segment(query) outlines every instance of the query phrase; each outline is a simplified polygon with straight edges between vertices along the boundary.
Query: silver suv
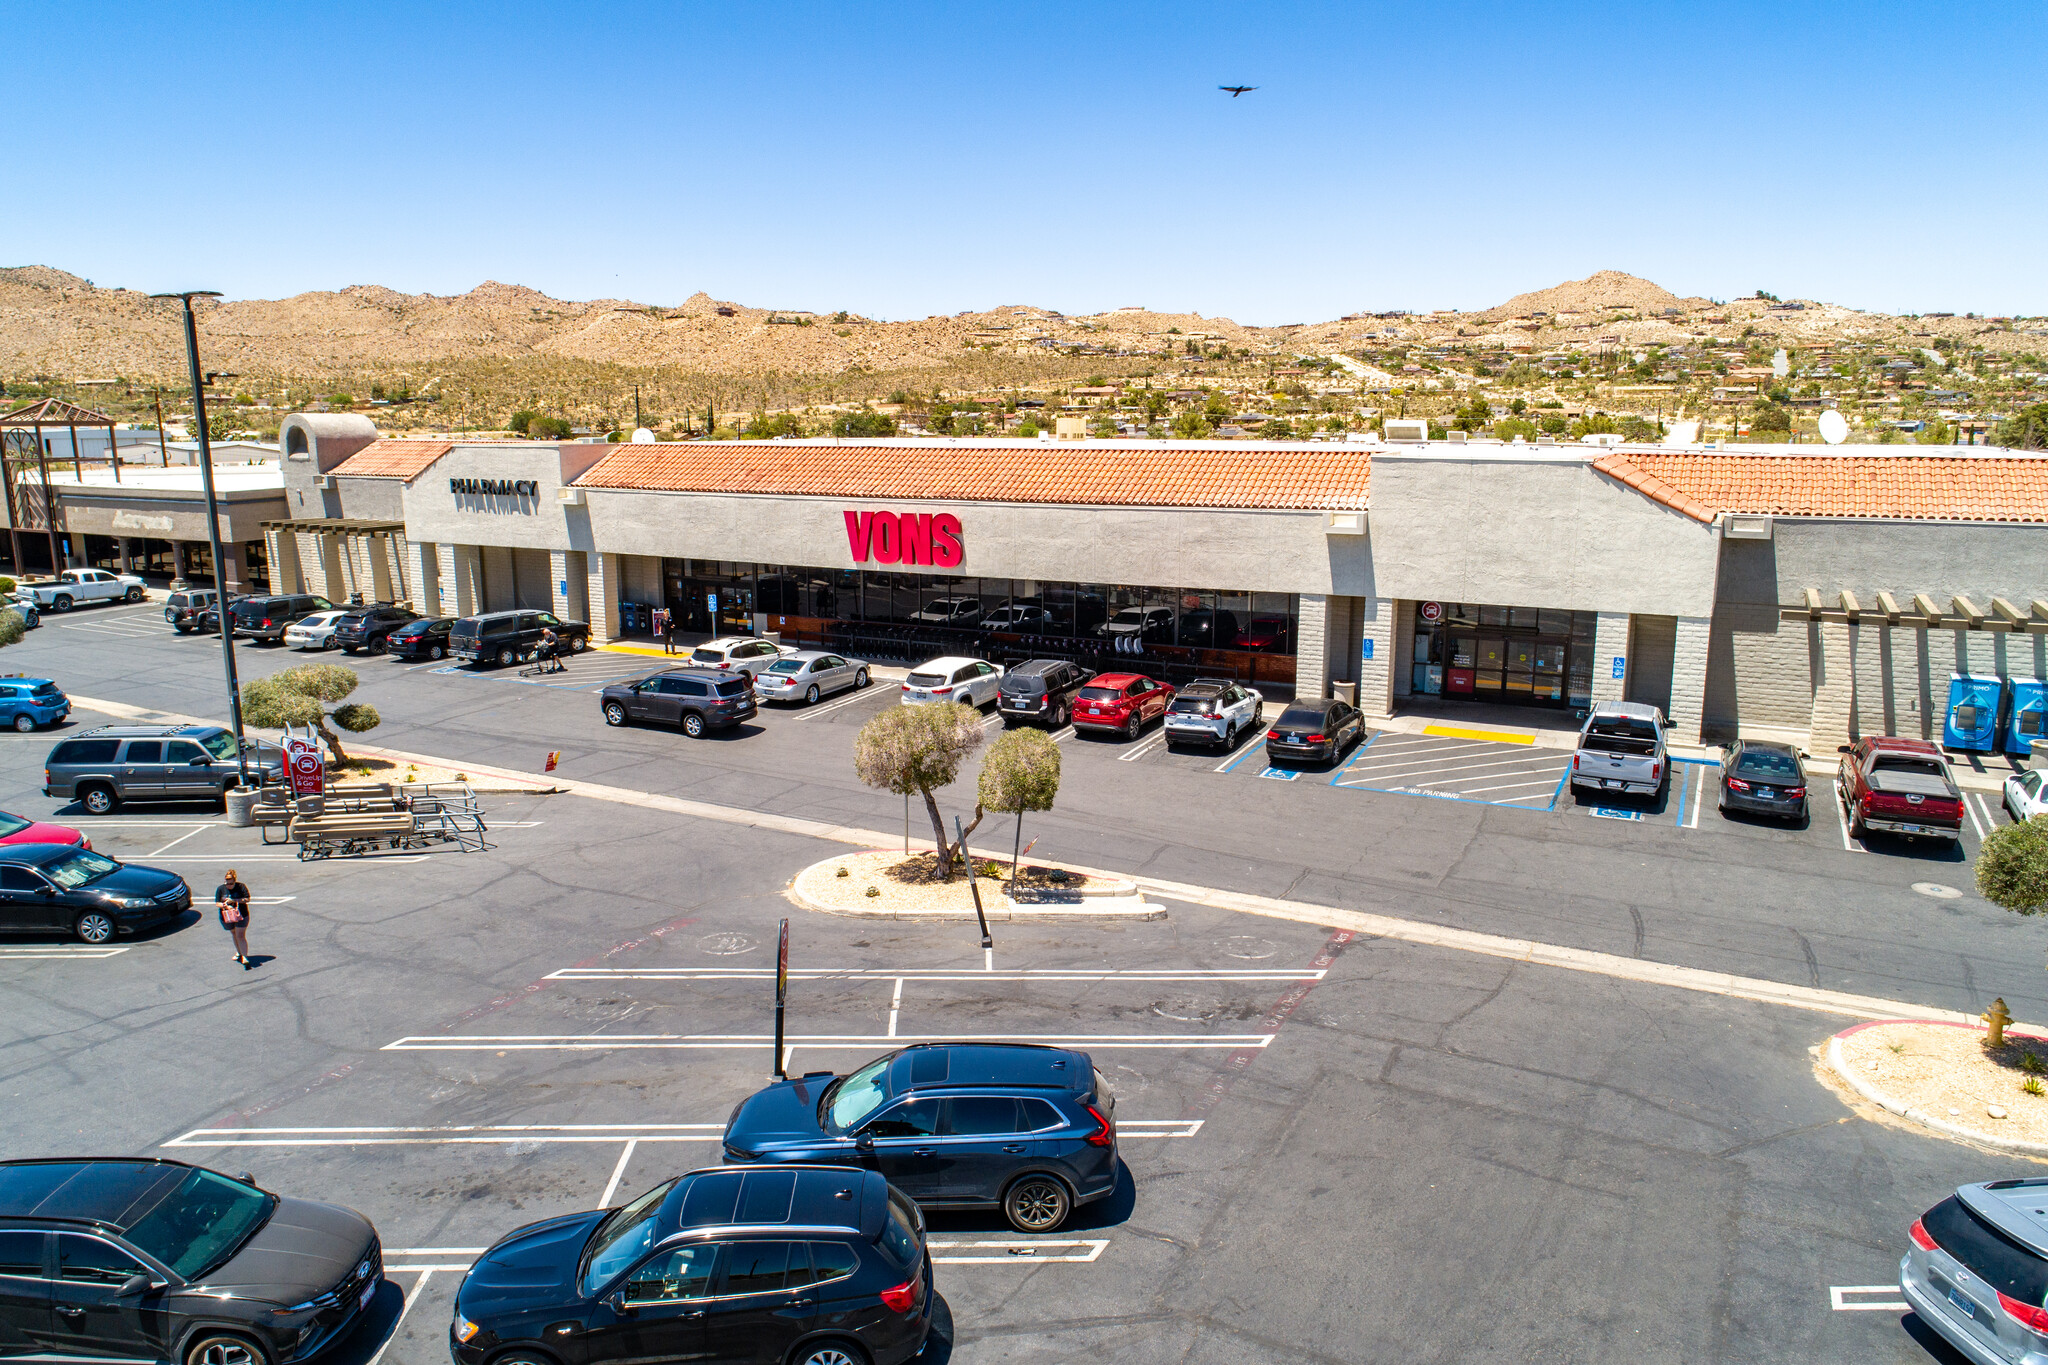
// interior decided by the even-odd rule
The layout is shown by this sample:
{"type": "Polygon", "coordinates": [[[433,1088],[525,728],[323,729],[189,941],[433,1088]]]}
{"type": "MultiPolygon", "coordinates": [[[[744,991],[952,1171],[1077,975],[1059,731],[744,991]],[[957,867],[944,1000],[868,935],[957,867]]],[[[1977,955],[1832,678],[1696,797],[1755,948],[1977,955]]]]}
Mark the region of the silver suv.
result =
{"type": "MultiPolygon", "coordinates": [[[[207,801],[221,805],[226,789],[240,784],[237,744],[232,732],[221,726],[192,725],[184,726],[105,726],[60,741],[46,759],[45,796],[76,800],[89,814],[107,815],[125,801],[207,801]]],[[[283,754],[274,746],[251,741],[248,750],[251,785],[283,782],[283,754]]]]}

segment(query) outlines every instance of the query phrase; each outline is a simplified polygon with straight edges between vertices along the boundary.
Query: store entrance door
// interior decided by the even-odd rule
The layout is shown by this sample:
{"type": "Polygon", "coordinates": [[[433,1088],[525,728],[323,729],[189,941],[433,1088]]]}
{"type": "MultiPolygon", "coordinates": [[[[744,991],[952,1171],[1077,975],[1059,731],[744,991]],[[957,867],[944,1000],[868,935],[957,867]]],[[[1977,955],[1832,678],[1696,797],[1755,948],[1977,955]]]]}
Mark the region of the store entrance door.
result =
{"type": "Polygon", "coordinates": [[[1427,603],[1418,615],[1411,691],[1493,703],[1580,707],[1590,701],[1594,613],[1471,604],[1427,603]]]}

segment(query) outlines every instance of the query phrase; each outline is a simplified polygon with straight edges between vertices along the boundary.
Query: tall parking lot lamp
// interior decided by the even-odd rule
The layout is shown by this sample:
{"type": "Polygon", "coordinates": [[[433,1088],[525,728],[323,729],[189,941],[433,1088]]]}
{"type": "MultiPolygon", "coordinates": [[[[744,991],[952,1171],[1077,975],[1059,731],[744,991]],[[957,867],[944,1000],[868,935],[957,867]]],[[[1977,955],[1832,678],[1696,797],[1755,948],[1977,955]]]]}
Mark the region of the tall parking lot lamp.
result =
{"type": "Polygon", "coordinates": [[[208,427],[204,398],[204,381],[199,360],[193,302],[194,297],[219,297],[219,291],[188,291],[153,295],[157,299],[177,299],[182,302],[184,330],[198,442],[198,451],[215,582],[216,604],[232,728],[236,741],[240,785],[247,789],[249,780],[233,642],[233,626],[227,602],[225,560],[219,528],[219,513],[211,461],[208,427]]]}

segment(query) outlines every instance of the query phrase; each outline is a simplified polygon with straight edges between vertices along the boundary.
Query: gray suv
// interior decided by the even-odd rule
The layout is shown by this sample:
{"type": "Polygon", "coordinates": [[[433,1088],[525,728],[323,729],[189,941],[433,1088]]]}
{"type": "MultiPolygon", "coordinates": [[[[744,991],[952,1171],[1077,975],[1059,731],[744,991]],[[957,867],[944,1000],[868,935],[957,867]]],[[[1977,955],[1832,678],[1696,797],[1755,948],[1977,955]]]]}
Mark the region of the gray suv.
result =
{"type": "MultiPolygon", "coordinates": [[[[60,741],[46,759],[45,796],[76,800],[90,814],[108,814],[125,801],[208,801],[221,805],[226,789],[240,784],[236,739],[230,731],[221,726],[192,725],[184,726],[105,726],[60,741]]],[[[283,782],[283,757],[277,747],[252,741],[248,750],[251,785],[283,782]]]]}

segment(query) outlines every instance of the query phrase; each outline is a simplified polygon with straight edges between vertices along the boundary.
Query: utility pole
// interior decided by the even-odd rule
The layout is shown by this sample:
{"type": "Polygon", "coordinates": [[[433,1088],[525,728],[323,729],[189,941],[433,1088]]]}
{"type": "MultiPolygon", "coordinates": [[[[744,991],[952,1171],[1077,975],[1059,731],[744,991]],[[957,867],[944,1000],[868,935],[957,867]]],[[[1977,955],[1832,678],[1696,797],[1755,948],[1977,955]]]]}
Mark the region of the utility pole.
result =
{"type": "Polygon", "coordinates": [[[167,448],[165,444],[164,419],[161,397],[161,386],[155,386],[154,391],[160,454],[160,464],[167,469],[168,463],[167,448]]]}
{"type": "Polygon", "coordinates": [[[226,590],[226,563],[219,530],[219,511],[211,461],[208,428],[204,398],[204,381],[199,361],[193,298],[202,296],[219,297],[218,291],[188,291],[151,297],[181,300],[198,449],[215,581],[216,602],[232,728],[236,740],[239,777],[242,788],[248,788],[249,776],[233,641],[234,628],[226,590]]]}

